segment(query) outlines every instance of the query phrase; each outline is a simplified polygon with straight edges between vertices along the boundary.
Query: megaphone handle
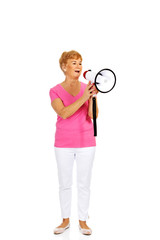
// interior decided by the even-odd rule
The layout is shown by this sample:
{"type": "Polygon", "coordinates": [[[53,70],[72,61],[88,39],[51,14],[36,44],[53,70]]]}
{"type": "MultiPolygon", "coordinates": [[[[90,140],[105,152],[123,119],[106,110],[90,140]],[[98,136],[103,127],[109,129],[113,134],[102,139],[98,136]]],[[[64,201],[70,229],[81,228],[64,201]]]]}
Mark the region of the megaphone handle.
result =
{"type": "Polygon", "coordinates": [[[92,109],[93,115],[93,122],[94,132],[94,136],[97,136],[97,130],[96,117],[96,98],[94,97],[92,98],[93,104],[93,111],[92,109]]]}

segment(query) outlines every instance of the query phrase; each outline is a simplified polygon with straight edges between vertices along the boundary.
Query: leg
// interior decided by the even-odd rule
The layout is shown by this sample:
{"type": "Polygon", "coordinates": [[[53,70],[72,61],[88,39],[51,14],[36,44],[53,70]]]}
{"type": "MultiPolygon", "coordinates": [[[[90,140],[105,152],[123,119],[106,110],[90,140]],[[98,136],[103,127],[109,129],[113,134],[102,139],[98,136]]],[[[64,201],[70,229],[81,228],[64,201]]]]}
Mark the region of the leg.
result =
{"type": "Polygon", "coordinates": [[[76,155],[77,171],[77,178],[78,198],[78,208],[79,220],[82,221],[86,221],[86,220],[88,217],[88,212],[90,196],[90,186],[92,169],[95,152],[96,147],[88,147],[84,148],[79,148],[76,155]]]}
{"type": "Polygon", "coordinates": [[[63,219],[66,219],[70,217],[71,211],[71,204],[72,188],[71,190],[72,184],[72,172],[74,160],[74,154],[71,148],[56,148],[55,146],[55,153],[57,164],[58,171],[59,187],[59,194],[61,210],[61,215],[63,219]]]}

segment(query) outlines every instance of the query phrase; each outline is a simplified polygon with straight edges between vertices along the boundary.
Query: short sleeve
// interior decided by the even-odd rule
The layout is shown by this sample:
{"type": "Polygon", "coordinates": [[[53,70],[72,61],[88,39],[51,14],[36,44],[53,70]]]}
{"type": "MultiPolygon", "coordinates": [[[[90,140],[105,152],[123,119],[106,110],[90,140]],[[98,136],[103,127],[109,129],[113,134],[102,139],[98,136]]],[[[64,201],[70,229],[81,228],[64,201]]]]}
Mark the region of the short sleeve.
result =
{"type": "Polygon", "coordinates": [[[49,92],[50,97],[51,101],[51,103],[54,99],[59,98],[58,94],[56,92],[52,87],[49,92]]]}

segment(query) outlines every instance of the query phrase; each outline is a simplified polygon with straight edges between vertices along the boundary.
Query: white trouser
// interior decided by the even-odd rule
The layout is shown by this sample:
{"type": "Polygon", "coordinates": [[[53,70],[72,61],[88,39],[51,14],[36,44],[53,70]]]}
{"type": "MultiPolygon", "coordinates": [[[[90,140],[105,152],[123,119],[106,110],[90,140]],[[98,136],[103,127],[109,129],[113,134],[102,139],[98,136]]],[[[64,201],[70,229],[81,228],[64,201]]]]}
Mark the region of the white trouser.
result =
{"type": "Polygon", "coordinates": [[[55,153],[57,164],[58,169],[59,189],[59,194],[61,210],[61,214],[62,218],[69,218],[71,214],[71,206],[72,186],[72,172],[74,160],[76,159],[77,169],[77,179],[78,201],[78,212],[79,220],[84,221],[88,218],[88,213],[90,194],[90,187],[91,175],[93,163],[96,147],[94,146],[95,147],[73,148],[59,148],[55,147],[55,153]]]}

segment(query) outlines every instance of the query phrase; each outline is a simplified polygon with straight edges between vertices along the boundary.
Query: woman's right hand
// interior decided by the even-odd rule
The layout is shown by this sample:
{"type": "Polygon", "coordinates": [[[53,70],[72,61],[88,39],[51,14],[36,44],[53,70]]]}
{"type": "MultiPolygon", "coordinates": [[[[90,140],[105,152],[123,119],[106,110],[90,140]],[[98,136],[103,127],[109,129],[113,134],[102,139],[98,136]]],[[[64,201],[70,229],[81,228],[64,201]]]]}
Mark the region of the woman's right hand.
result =
{"type": "Polygon", "coordinates": [[[92,90],[93,84],[91,84],[91,81],[89,81],[86,87],[82,97],[85,99],[86,102],[94,93],[95,95],[95,92],[93,88],[92,90]]]}

